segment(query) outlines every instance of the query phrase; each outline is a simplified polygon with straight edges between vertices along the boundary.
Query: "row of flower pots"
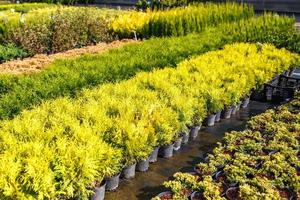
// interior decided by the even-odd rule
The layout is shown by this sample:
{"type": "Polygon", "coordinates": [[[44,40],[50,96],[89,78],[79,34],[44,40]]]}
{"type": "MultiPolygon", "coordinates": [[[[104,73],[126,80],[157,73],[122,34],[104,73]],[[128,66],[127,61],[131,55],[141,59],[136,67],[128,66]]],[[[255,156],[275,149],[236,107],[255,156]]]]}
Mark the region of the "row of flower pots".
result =
{"type": "Polygon", "coordinates": [[[167,181],[162,185],[171,190],[159,194],[152,200],[192,199],[190,200],[207,199],[215,199],[219,200],[224,199],[234,200],[245,199],[269,199],[281,199],[294,200],[299,199],[300,195],[299,187],[300,165],[300,139],[299,135],[300,113],[300,94],[299,92],[294,100],[278,108],[269,110],[252,118],[247,124],[247,129],[244,131],[234,131],[225,134],[224,140],[215,147],[212,153],[207,155],[205,159],[195,167],[193,172],[187,173],[174,173],[174,180],[167,181]]]}
{"type": "MultiPolygon", "coordinates": [[[[117,189],[119,185],[120,178],[131,179],[135,177],[135,172],[137,171],[142,172],[146,172],[149,168],[150,163],[153,163],[157,161],[158,157],[169,158],[173,157],[173,152],[180,149],[182,144],[187,144],[190,138],[193,140],[196,139],[201,128],[201,124],[200,126],[192,126],[189,128],[189,132],[183,132],[173,143],[159,147],[154,148],[152,152],[146,160],[141,160],[138,162],[123,168],[123,170],[119,173],[114,176],[110,177],[106,177],[105,181],[99,186],[94,188],[94,195],[90,198],[93,200],[103,200],[105,196],[105,191],[113,191],[117,189]]],[[[225,108],[224,110],[212,115],[209,115],[205,120],[205,126],[214,126],[215,122],[219,122],[221,119],[227,119],[231,117],[231,115],[235,115],[241,108],[245,108],[248,106],[250,98],[247,95],[244,100],[236,105],[225,108]]]]}
{"type": "Polygon", "coordinates": [[[168,145],[163,146],[154,148],[154,149],[147,159],[143,160],[141,160],[138,162],[123,168],[122,171],[114,176],[110,177],[106,177],[105,181],[99,186],[94,188],[94,195],[90,198],[93,200],[103,200],[105,196],[105,191],[113,191],[117,189],[119,185],[120,178],[129,179],[131,179],[135,177],[136,171],[140,172],[144,172],[148,171],[151,162],[152,163],[157,162],[158,158],[158,157],[165,158],[169,158],[173,157],[173,152],[178,150],[180,149],[182,144],[187,144],[190,138],[193,140],[198,136],[198,133],[200,129],[200,125],[196,127],[192,127],[190,128],[190,132],[183,133],[182,136],[173,143],[168,145]]]}
{"type": "Polygon", "coordinates": [[[242,108],[246,108],[248,105],[250,101],[250,97],[248,96],[246,97],[245,97],[243,101],[240,102],[235,105],[231,106],[229,106],[225,108],[221,111],[208,115],[206,119],[205,120],[205,125],[208,126],[214,126],[215,122],[219,122],[222,119],[228,119],[232,116],[230,115],[234,115],[242,108]]]}
{"type": "MultiPolygon", "coordinates": [[[[226,190],[222,196],[223,197],[225,197],[230,200],[238,200],[238,197],[236,196],[237,192],[239,189],[239,187],[231,187],[226,190]]],[[[188,199],[193,200],[201,200],[205,199],[205,198],[202,193],[201,193],[197,191],[186,191],[189,193],[186,195],[188,199]]],[[[160,193],[157,197],[161,199],[162,200],[171,200],[173,199],[172,194],[170,191],[168,191],[160,193]]]]}

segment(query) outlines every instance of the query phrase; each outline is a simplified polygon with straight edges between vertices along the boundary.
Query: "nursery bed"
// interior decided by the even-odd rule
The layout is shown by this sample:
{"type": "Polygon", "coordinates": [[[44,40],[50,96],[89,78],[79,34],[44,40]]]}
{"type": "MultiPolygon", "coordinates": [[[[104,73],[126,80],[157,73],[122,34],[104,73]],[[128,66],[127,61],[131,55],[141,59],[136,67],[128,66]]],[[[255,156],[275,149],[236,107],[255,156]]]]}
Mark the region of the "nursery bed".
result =
{"type": "Polygon", "coordinates": [[[200,131],[200,133],[196,140],[190,142],[175,153],[175,156],[169,159],[164,159],[160,158],[156,163],[150,165],[149,170],[145,173],[139,172],[133,180],[122,180],[117,190],[113,192],[108,192],[104,195],[106,200],[113,200],[117,199],[130,200],[142,200],[149,199],[161,192],[165,191],[165,189],[162,185],[163,182],[171,177],[176,172],[193,172],[193,166],[201,161],[201,156],[210,151],[214,148],[216,143],[221,141],[224,135],[224,133],[233,130],[243,130],[248,119],[253,116],[261,113],[270,108],[274,107],[275,104],[252,101],[247,108],[244,109],[237,113],[237,115],[227,120],[223,120],[212,127],[203,127],[200,131]]]}
{"type": "Polygon", "coordinates": [[[75,58],[86,54],[93,55],[102,53],[114,48],[118,48],[131,43],[137,43],[137,41],[131,40],[123,40],[121,41],[116,41],[109,43],[99,43],[95,45],[86,46],[86,47],[72,49],[64,52],[47,55],[48,54],[38,54],[32,57],[10,61],[0,64],[0,74],[16,74],[18,75],[23,74],[28,74],[40,72],[48,66],[53,62],[58,59],[75,58]]]}

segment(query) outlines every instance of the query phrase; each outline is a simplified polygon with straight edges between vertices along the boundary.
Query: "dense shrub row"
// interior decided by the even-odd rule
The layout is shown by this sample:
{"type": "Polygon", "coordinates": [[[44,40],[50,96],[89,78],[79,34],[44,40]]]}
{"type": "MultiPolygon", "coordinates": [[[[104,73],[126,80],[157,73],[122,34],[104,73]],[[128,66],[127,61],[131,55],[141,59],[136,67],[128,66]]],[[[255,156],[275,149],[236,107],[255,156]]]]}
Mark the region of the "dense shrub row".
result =
{"type": "Polygon", "coordinates": [[[27,14],[7,11],[2,13],[0,17],[0,39],[1,43],[13,43],[28,51],[31,55],[39,53],[53,53],[67,50],[73,48],[96,43],[100,41],[108,41],[112,38],[108,32],[110,23],[117,15],[122,13],[122,11],[107,9],[56,6],[54,7],[29,11],[27,14]]]}
{"type": "Polygon", "coordinates": [[[190,2],[191,4],[192,0],[152,0],[146,1],[148,0],[138,0],[136,4],[137,8],[140,9],[144,10],[147,9],[153,9],[151,10],[158,9],[167,9],[180,6],[187,6],[190,2]]]}
{"type": "Polygon", "coordinates": [[[35,2],[53,4],[62,4],[66,5],[83,4],[90,4],[95,3],[95,0],[23,0],[23,2],[35,2]]]}
{"type": "MultiPolygon", "coordinates": [[[[226,25],[208,30],[201,34],[190,35],[181,37],[152,39],[139,44],[133,44],[98,55],[90,56],[92,55],[83,56],[77,59],[57,61],[53,66],[38,74],[19,76],[1,75],[0,80],[0,84],[1,88],[0,93],[0,119],[5,119],[10,118],[19,113],[24,109],[39,104],[42,100],[55,98],[61,96],[75,96],[78,91],[84,88],[93,86],[109,82],[115,82],[126,79],[131,77],[140,71],[149,71],[155,68],[162,68],[166,66],[174,66],[179,62],[191,56],[220,48],[226,44],[236,41],[262,41],[267,42],[268,38],[267,34],[278,35],[278,40],[281,45],[281,36],[293,26],[293,20],[270,15],[244,20],[239,24],[226,25]]],[[[270,41],[277,44],[277,40],[270,41]]]]}
{"type": "MultiPolygon", "coordinates": [[[[230,132],[225,135],[224,142],[214,149],[213,153],[208,155],[205,163],[198,164],[196,168],[196,174],[178,173],[174,175],[175,179],[164,183],[165,186],[171,189],[170,199],[188,199],[188,195],[194,190],[193,199],[292,199],[299,199],[300,195],[299,185],[300,185],[299,171],[300,167],[299,155],[300,143],[299,145],[300,103],[300,95],[295,100],[287,104],[276,109],[269,110],[264,113],[253,118],[248,123],[248,130],[241,132],[230,132]]],[[[162,199],[157,197],[156,199],[162,199]]]]}
{"type": "Polygon", "coordinates": [[[15,12],[27,13],[28,12],[31,10],[43,8],[49,7],[53,7],[55,5],[44,3],[24,3],[20,4],[10,4],[0,5],[0,11],[11,10],[15,12]]]}
{"type": "Polygon", "coordinates": [[[284,19],[280,17],[275,15],[272,17],[264,17],[263,20],[257,20],[254,18],[247,20],[240,20],[235,22],[224,24],[222,25],[224,34],[230,34],[228,35],[234,34],[233,39],[246,40],[244,41],[252,42],[259,41],[265,43],[272,43],[279,47],[283,47],[293,52],[300,53],[300,33],[297,29],[291,28],[295,22],[292,18],[283,20],[284,19]],[[268,24],[274,24],[273,29],[266,28],[264,29],[260,28],[264,26],[268,26],[268,24]],[[286,22],[289,21],[289,23],[286,22]]]}
{"type": "Polygon", "coordinates": [[[120,37],[123,38],[132,37],[134,31],[139,38],[148,38],[152,36],[178,36],[185,35],[189,33],[194,33],[201,32],[205,29],[223,22],[227,22],[240,20],[240,19],[252,17],[254,14],[252,7],[230,3],[218,4],[212,4],[209,3],[205,4],[199,4],[193,5],[183,8],[177,8],[166,11],[131,12],[121,16],[117,19],[113,21],[112,26],[113,31],[120,37]]]}
{"type": "Polygon", "coordinates": [[[188,6],[186,5],[202,2],[216,2],[213,0],[138,0],[136,4],[136,7],[139,9],[144,10],[148,9],[157,10],[163,10],[182,6],[180,7],[188,6]]]}
{"type": "Polygon", "coordinates": [[[10,44],[3,46],[4,45],[0,45],[0,63],[2,62],[16,58],[22,58],[27,56],[27,52],[22,49],[19,48],[12,44],[10,44]]]}
{"type": "Polygon", "coordinates": [[[120,171],[122,166],[126,166],[139,160],[147,158],[154,147],[171,143],[183,131],[187,130],[187,125],[200,124],[207,113],[213,112],[229,105],[235,104],[253,88],[258,87],[278,73],[300,63],[299,56],[292,54],[285,50],[279,50],[272,46],[268,45],[235,44],[226,46],[224,50],[210,52],[196,58],[182,62],[175,68],[167,68],[149,73],[140,73],[133,79],[116,84],[108,84],[101,87],[83,92],[77,100],[62,98],[47,102],[29,111],[25,111],[15,119],[2,122],[0,132],[0,173],[0,197],[15,199],[52,199],[85,198],[92,189],[92,182],[100,183],[104,176],[110,176],[120,171]]]}

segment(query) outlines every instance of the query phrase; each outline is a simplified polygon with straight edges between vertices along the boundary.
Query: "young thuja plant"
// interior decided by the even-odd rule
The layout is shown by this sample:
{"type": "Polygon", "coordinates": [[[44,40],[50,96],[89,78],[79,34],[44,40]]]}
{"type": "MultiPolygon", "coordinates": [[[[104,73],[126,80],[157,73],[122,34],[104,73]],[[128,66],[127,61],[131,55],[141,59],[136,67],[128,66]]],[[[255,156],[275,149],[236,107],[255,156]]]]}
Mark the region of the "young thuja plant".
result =
{"type": "Polygon", "coordinates": [[[296,91],[294,95],[294,97],[295,99],[291,101],[288,105],[291,105],[289,106],[293,109],[291,110],[299,110],[300,106],[300,91],[296,91]]]}
{"type": "Polygon", "coordinates": [[[210,91],[207,90],[205,94],[204,95],[205,102],[207,114],[212,114],[216,113],[220,111],[224,108],[224,105],[222,101],[222,93],[217,89],[212,89],[212,87],[210,91]]]}
{"type": "Polygon", "coordinates": [[[170,189],[172,193],[172,198],[175,199],[188,199],[193,190],[197,188],[197,182],[196,177],[190,174],[184,173],[175,173],[174,176],[175,179],[171,181],[164,182],[163,184],[165,187],[170,189]]]}
{"type": "Polygon", "coordinates": [[[193,99],[185,95],[181,88],[174,84],[169,79],[174,73],[174,69],[165,69],[163,70],[155,71],[151,73],[143,73],[138,75],[136,79],[138,84],[140,88],[156,92],[159,103],[160,102],[171,108],[177,115],[176,119],[180,124],[179,132],[187,131],[186,124],[191,124],[191,120],[193,113],[192,107],[193,105],[193,99]]]}
{"type": "Polygon", "coordinates": [[[245,169],[240,168],[240,166],[237,166],[232,164],[227,166],[224,169],[224,171],[226,175],[226,181],[231,184],[241,184],[245,182],[247,178],[246,173],[244,170],[245,169]]]}
{"type": "Polygon", "coordinates": [[[203,193],[204,198],[207,199],[225,200],[225,198],[223,197],[221,197],[221,183],[217,183],[213,180],[211,176],[205,176],[203,181],[199,182],[197,187],[199,188],[197,190],[201,193],[203,193]]]}
{"type": "Polygon", "coordinates": [[[155,146],[159,146],[169,144],[177,137],[180,130],[180,123],[177,119],[177,113],[175,112],[171,109],[165,106],[162,106],[158,111],[154,112],[153,113],[149,119],[150,120],[155,131],[155,136],[156,134],[157,141],[155,146]]]}
{"type": "Polygon", "coordinates": [[[250,129],[254,131],[258,131],[262,133],[263,134],[268,134],[272,135],[274,134],[266,131],[266,126],[274,121],[274,115],[275,111],[273,110],[269,110],[264,113],[254,117],[253,116],[249,122],[248,120],[247,127],[250,129]]]}
{"type": "Polygon", "coordinates": [[[212,153],[214,154],[209,154],[206,159],[208,160],[209,164],[209,165],[213,165],[214,166],[218,169],[222,169],[223,168],[229,163],[230,163],[230,162],[232,158],[232,156],[223,152],[223,150],[219,151],[217,150],[212,153]]]}
{"type": "Polygon", "coordinates": [[[201,97],[194,97],[193,108],[193,113],[191,121],[191,125],[194,126],[201,126],[202,123],[204,118],[205,118],[206,113],[205,108],[205,103],[203,98],[201,97]]]}
{"type": "Polygon", "coordinates": [[[280,150],[280,152],[283,156],[284,154],[285,159],[289,164],[293,166],[297,169],[297,168],[300,169],[300,162],[298,157],[299,153],[299,149],[291,149],[287,147],[285,148],[280,150]]]}
{"type": "Polygon", "coordinates": [[[51,108],[49,103],[34,111],[25,113],[18,119],[17,124],[10,122],[3,125],[1,135],[5,135],[10,143],[16,139],[21,142],[14,144],[14,148],[5,148],[2,154],[4,163],[0,165],[8,167],[12,164],[11,168],[16,175],[11,174],[12,171],[5,172],[2,167],[0,170],[3,177],[0,182],[3,192],[1,195],[6,197],[42,199],[47,198],[87,198],[92,192],[92,183],[100,184],[105,176],[115,173],[120,169],[121,153],[120,149],[111,147],[110,145],[102,141],[85,123],[81,123],[78,119],[73,117],[79,107],[75,105],[70,106],[65,99],[55,102],[55,107],[51,108]],[[19,137],[22,132],[28,132],[27,139],[32,141],[29,143],[19,137]],[[7,162],[6,156],[13,158],[12,162],[7,162]],[[34,120],[34,125],[31,123],[24,123],[28,120],[34,120]],[[11,154],[13,150],[16,154],[11,154]],[[7,130],[16,130],[11,132],[7,130]],[[49,115],[48,111],[53,114],[49,115]],[[10,180],[7,182],[8,176],[10,180]],[[46,125],[43,129],[43,125],[46,125]]]}
{"type": "Polygon", "coordinates": [[[190,118],[191,116],[191,120],[189,120],[187,125],[190,126],[200,126],[206,114],[205,107],[205,101],[201,94],[201,88],[199,87],[203,82],[199,81],[199,79],[197,79],[197,75],[201,75],[195,71],[191,70],[190,71],[189,63],[187,62],[183,62],[183,63],[179,65],[175,73],[170,74],[169,78],[172,83],[173,84],[180,89],[181,93],[181,95],[186,97],[189,101],[185,103],[189,103],[191,107],[192,112],[190,118]]]}
{"type": "Polygon", "coordinates": [[[295,111],[291,111],[288,107],[289,106],[281,106],[278,108],[277,115],[275,115],[275,119],[283,122],[289,125],[295,123],[299,123],[300,120],[298,116],[299,110],[298,111],[298,112],[294,110],[295,111]]]}
{"type": "Polygon", "coordinates": [[[236,151],[239,152],[255,155],[256,155],[263,150],[263,148],[265,145],[263,140],[259,141],[252,139],[247,138],[245,139],[236,142],[238,143],[234,144],[236,145],[236,151]]]}
{"type": "Polygon", "coordinates": [[[124,158],[125,160],[125,165],[128,165],[140,160],[146,159],[149,155],[156,143],[155,130],[151,123],[148,119],[148,116],[143,115],[148,115],[147,111],[149,110],[149,107],[143,107],[140,111],[132,109],[130,105],[134,106],[134,102],[128,102],[125,109],[121,113],[121,117],[116,120],[116,135],[119,135],[120,139],[120,143],[123,147],[124,158]]]}
{"type": "Polygon", "coordinates": [[[298,150],[299,148],[299,142],[297,138],[296,137],[296,132],[291,132],[285,129],[281,126],[280,127],[281,123],[278,124],[279,128],[279,130],[272,139],[272,140],[269,141],[267,147],[265,148],[272,151],[276,150],[277,151],[287,150],[287,149],[291,151],[298,150]]]}
{"type": "Polygon", "coordinates": [[[209,175],[207,176],[210,176],[215,172],[217,171],[217,167],[212,164],[211,165],[208,161],[208,163],[200,163],[195,166],[196,172],[200,175],[205,176],[209,175]]]}
{"type": "Polygon", "coordinates": [[[280,196],[277,190],[273,187],[272,182],[271,182],[264,178],[255,178],[251,180],[250,179],[247,183],[239,185],[239,191],[241,198],[246,199],[258,198],[261,199],[280,199],[280,196]]]}
{"type": "Polygon", "coordinates": [[[236,74],[232,74],[226,79],[231,79],[231,81],[225,82],[224,85],[225,90],[224,95],[225,97],[225,95],[228,97],[223,99],[228,99],[228,101],[223,103],[228,106],[233,105],[235,105],[239,103],[241,99],[245,96],[248,91],[247,86],[247,80],[245,76],[245,75],[236,74]]]}
{"type": "Polygon", "coordinates": [[[262,169],[259,170],[258,175],[258,176],[265,177],[271,181],[276,187],[280,188],[284,188],[288,186],[294,188],[298,187],[295,185],[299,184],[299,180],[297,174],[296,169],[289,164],[285,159],[285,156],[280,153],[276,153],[272,155],[271,155],[269,160],[265,161],[263,165],[262,169]]]}

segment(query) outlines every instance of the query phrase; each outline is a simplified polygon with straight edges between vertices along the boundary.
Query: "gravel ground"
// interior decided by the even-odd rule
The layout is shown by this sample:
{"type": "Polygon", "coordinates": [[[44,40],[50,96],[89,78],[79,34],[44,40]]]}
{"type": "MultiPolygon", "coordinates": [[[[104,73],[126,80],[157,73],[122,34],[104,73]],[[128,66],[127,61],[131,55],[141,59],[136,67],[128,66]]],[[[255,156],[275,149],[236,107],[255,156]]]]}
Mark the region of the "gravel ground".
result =
{"type": "Polygon", "coordinates": [[[121,47],[126,44],[133,43],[137,42],[138,41],[130,40],[124,40],[120,41],[115,41],[111,43],[100,43],[96,45],[88,46],[80,48],[69,50],[65,52],[47,55],[48,54],[38,54],[32,57],[23,59],[9,61],[4,63],[0,64],[0,73],[3,74],[27,74],[39,72],[45,68],[51,63],[57,59],[70,58],[78,57],[79,56],[85,54],[98,54],[106,51],[113,48],[117,48],[121,47]]]}

